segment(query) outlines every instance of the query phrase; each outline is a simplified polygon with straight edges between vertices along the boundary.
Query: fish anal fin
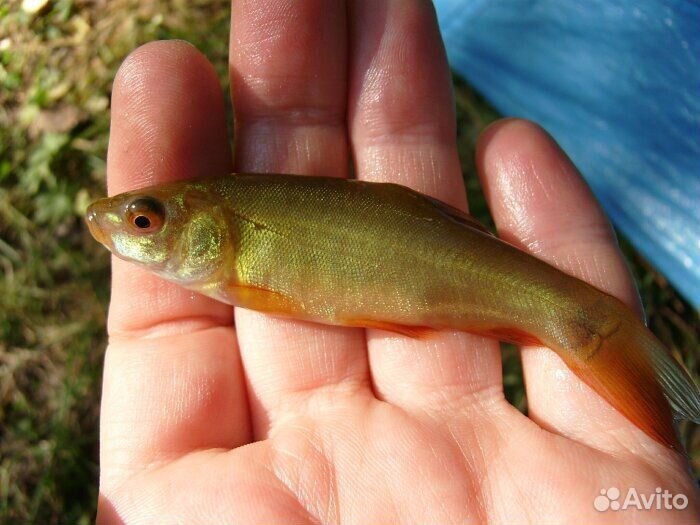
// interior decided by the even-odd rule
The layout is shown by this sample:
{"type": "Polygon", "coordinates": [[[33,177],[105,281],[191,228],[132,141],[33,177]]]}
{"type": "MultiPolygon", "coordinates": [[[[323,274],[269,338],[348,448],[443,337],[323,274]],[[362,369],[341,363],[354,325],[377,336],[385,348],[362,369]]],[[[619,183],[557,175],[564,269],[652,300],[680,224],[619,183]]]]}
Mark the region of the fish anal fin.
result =
{"type": "MultiPolygon", "coordinates": [[[[384,321],[359,319],[345,321],[341,323],[350,326],[355,326],[378,329],[393,332],[413,338],[422,339],[428,338],[439,329],[426,326],[420,326],[406,325],[384,321]]],[[[513,328],[495,328],[481,329],[465,330],[472,334],[491,338],[518,345],[542,345],[541,341],[536,337],[526,332],[513,328]]]]}
{"type": "Polygon", "coordinates": [[[592,354],[585,349],[581,352],[558,352],[573,372],[637,427],[658,442],[672,449],[681,450],[673,425],[673,417],[671,408],[657,379],[653,368],[645,351],[635,345],[635,335],[633,331],[620,329],[607,337],[598,335],[595,342],[596,351],[592,354]]]}
{"type": "Polygon", "coordinates": [[[430,337],[436,330],[430,327],[405,325],[383,321],[358,319],[356,320],[350,320],[343,323],[349,326],[353,326],[377,329],[396,333],[413,338],[420,339],[424,339],[430,337]]]}

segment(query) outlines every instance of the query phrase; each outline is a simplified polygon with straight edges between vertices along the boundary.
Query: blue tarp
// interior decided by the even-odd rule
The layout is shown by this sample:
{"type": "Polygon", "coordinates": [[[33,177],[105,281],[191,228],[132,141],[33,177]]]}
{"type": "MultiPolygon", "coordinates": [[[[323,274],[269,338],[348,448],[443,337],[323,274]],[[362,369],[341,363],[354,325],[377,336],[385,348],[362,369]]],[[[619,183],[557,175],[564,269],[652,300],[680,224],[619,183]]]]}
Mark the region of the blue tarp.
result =
{"type": "Polygon", "coordinates": [[[554,136],[578,166],[617,227],[652,264],[661,271],[696,308],[700,307],[700,1],[694,0],[434,0],[451,65],[505,115],[525,117],[540,123],[554,136]]]}

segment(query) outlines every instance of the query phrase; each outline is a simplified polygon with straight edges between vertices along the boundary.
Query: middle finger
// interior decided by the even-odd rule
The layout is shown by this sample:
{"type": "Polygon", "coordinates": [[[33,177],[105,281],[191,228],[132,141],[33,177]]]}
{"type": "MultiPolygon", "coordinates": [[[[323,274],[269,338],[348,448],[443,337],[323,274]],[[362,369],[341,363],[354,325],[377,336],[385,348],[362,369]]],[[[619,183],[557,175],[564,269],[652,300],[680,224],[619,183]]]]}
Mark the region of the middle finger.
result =
{"type": "MultiPolygon", "coordinates": [[[[232,4],[230,59],[232,94],[236,111],[236,146],[234,163],[237,172],[270,172],[346,176],[348,163],[347,141],[345,127],[346,101],[346,8],[344,0],[234,0],[232,4]]],[[[271,427],[290,413],[299,412],[302,403],[320,391],[369,389],[364,334],[362,330],[325,326],[277,318],[236,307],[235,316],[241,354],[249,385],[249,396],[254,433],[257,439],[266,437],[271,427]]]]}

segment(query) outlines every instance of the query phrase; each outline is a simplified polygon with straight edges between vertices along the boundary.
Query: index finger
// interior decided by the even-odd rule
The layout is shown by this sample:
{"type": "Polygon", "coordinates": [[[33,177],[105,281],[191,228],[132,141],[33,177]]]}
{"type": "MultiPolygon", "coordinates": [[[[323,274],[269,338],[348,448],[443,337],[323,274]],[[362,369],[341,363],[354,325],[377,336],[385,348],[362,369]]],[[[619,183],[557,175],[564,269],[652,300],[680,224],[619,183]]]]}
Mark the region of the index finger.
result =
{"type": "MultiPolygon", "coordinates": [[[[185,290],[122,260],[114,259],[109,323],[110,341],[105,361],[101,422],[101,483],[103,493],[109,497],[110,489],[128,476],[155,461],[168,461],[192,450],[213,447],[232,447],[248,441],[247,406],[230,307],[185,290]]],[[[115,80],[112,107],[112,122],[108,160],[108,184],[111,194],[163,182],[228,172],[232,166],[224,117],[223,95],[212,66],[195,48],[182,42],[154,42],[138,49],[126,59],[115,80]]]]}

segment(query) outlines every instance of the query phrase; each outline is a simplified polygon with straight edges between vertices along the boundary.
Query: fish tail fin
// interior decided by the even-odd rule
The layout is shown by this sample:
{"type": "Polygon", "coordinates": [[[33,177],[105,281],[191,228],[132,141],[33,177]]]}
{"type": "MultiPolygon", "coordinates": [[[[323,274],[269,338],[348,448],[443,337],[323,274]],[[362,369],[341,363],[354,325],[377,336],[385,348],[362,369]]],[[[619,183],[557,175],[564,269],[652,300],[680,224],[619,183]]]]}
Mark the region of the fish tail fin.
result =
{"type": "Polygon", "coordinates": [[[625,316],[617,326],[603,334],[595,334],[588,345],[574,352],[566,353],[563,357],[574,372],[634,424],[655,440],[671,448],[680,449],[673,423],[674,416],[695,421],[700,420],[700,392],[686,371],[667,351],[662,344],[640,321],[625,316]]]}
{"type": "Polygon", "coordinates": [[[672,356],[663,345],[649,330],[645,330],[641,338],[641,345],[647,353],[652,366],[665,395],[673,410],[675,419],[684,419],[700,424],[700,391],[685,367],[672,356]]]}

